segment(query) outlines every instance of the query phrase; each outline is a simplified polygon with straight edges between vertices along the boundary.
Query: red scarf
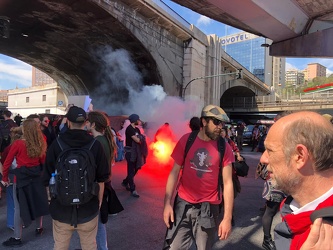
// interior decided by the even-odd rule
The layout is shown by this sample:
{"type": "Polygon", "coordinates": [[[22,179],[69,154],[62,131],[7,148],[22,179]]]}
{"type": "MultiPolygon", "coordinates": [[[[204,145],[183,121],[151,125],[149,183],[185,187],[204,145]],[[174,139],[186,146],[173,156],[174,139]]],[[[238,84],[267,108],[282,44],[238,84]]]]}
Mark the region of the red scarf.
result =
{"type": "MultiPolygon", "coordinates": [[[[293,250],[300,249],[302,245],[305,241],[309,235],[312,223],[310,219],[310,215],[314,210],[310,210],[312,211],[308,211],[297,214],[288,214],[284,216],[282,216],[282,220],[286,222],[289,228],[292,233],[292,238],[290,246],[290,250],[293,250]]],[[[323,202],[319,203],[315,210],[318,210],[326,207],[333,206],[333,195],[327,199],[323,202]]],[[[283,203],[286,201],[284,199],[283,203]]],[[[282,204],[282,206],[287,204],[282,204]]]]}

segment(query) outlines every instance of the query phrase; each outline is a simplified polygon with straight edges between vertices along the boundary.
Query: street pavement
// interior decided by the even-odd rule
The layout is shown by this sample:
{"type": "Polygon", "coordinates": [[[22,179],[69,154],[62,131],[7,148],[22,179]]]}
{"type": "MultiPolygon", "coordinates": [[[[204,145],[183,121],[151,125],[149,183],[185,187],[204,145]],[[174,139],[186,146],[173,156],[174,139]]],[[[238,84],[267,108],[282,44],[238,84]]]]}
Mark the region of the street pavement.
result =
{"type": "MultiPolygon", "coordinates": [[[[107,225],[108,243],[110,250],[158,250],[162,249],[166,228],[163,221],[163,202],[167,177],[170,169],[162,168],[157,164],[151,164],[142,168],[135,178],[138,193],[140,194],[140,198],[133,197],[121,186],[121,182],[126,174],[126,161],[116,163],[112,170],[112,178],[113,186],[121,202],[125,210],[116,215],[110,215],[107,225]]],[[[241,154],[245,157],[250,168],[248,177],[239,177],[241,182],[242,190],[236,199],[234,209],[235,224],[231,235],[228,240],[222,241],[217,241],[213,249],[240,250],[244,249],[249,250],[261,249],[263,235],[261,223],[262,212],[258,209],[264,205],[264,201],[261,197],[264,182],[260,179],[255,179],[255,169],[260,157],[261,153],[255,152],[250,152],[250,147],[245,147],[241,154]]],[[[34,222],[27,228],[23,229],[23,234],[22,236],[24,245],[18,249],[41,250],[49,250],[53,249],[52,225],[50,216],[45,216],[43,222],[45,230],[42,236],[36,237],[34,232],[35,228],[34,222]]],[[[0,203],[0,243],[13,236],[13,231],[6,227],[6,206],[5,197],[6,193],[3,193],[0,203]]],[[[69,249],[81,249],[78,235],[74,232],[69,249]]],[[[273,222],[273,227],[280,220],[279,215],[276,215],[273,222]]],[[[5,247],[0,244],[0,249],[12,249],[5,247]]]]}

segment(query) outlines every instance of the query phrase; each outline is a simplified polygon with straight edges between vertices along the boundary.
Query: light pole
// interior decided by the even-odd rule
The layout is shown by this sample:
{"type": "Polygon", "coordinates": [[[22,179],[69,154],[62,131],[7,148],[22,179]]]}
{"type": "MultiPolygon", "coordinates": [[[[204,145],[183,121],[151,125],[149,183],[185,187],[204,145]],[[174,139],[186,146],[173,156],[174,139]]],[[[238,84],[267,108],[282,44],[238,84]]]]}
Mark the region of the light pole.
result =
{"type": "Polygon", "coordinates": [[[185,99],[185,95],[186,89],[190,83],[196,80],[208,78],[212,78],[222,76],[232,75],[236,75],[237,76],[236,79],[241,79],[242,77],[242,69],[238,69],[236,72],[226,73],[214,75],[204,76],[191,79],[185,86],[183,89],[182,97],[184,101],[185,99]]]}

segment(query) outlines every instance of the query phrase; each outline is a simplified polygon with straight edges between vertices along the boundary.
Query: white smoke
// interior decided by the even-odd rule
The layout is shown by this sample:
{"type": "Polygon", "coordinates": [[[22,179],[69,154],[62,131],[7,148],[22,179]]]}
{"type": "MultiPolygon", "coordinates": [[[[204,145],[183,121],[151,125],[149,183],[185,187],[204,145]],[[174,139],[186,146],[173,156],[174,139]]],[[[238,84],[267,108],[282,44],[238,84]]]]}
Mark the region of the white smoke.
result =
{"type": "Polygon", "coordinates": [[[141,120],[147,123],[146,133],[148,137],[153,138],[154,134],[160,126],[167,122],[169,123],[171,128],[175,133],[177,139],[185,133],[190,131],[188,125],[189,120],[193,116],[200,116],[200,111],[202,107],[198,107],[198,101],[183,101],[181,98],[173,96],[167,96],[161,85],[145,86],[142,81],[142,76],[135,64],[130,57],[129,53],[123,49],[115,50],[109,47],[101,50],[97,55],[98,59],[103,61],[104,68],[100,70],[100,84],[90,96],[95,109],[102,110],[106,112],[109,116],[120,115],[128,115],[135,113],[139,115],[141,120]]]}

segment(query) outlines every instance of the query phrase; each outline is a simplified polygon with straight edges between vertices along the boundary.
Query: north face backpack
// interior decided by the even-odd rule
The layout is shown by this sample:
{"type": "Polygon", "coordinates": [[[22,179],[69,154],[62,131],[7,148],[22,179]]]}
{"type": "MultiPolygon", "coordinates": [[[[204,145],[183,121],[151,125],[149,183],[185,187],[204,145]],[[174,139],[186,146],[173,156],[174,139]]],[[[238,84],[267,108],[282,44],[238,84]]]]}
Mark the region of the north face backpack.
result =
{"type": "Polygon", "coordinates": [[[84,204],[91,200],[93,197],[98,195],[99,189],[99,184],[95,181],[96,173],[96,165],[94,156],[90,150],[95,142],[95,139],[87,145],[81,148],[71,148],[58,137],[57,141],[62,151],[58,157],[55,168],[56,174],[56,192],[55,197],[63,206],[79,205],[84,204]]]}

